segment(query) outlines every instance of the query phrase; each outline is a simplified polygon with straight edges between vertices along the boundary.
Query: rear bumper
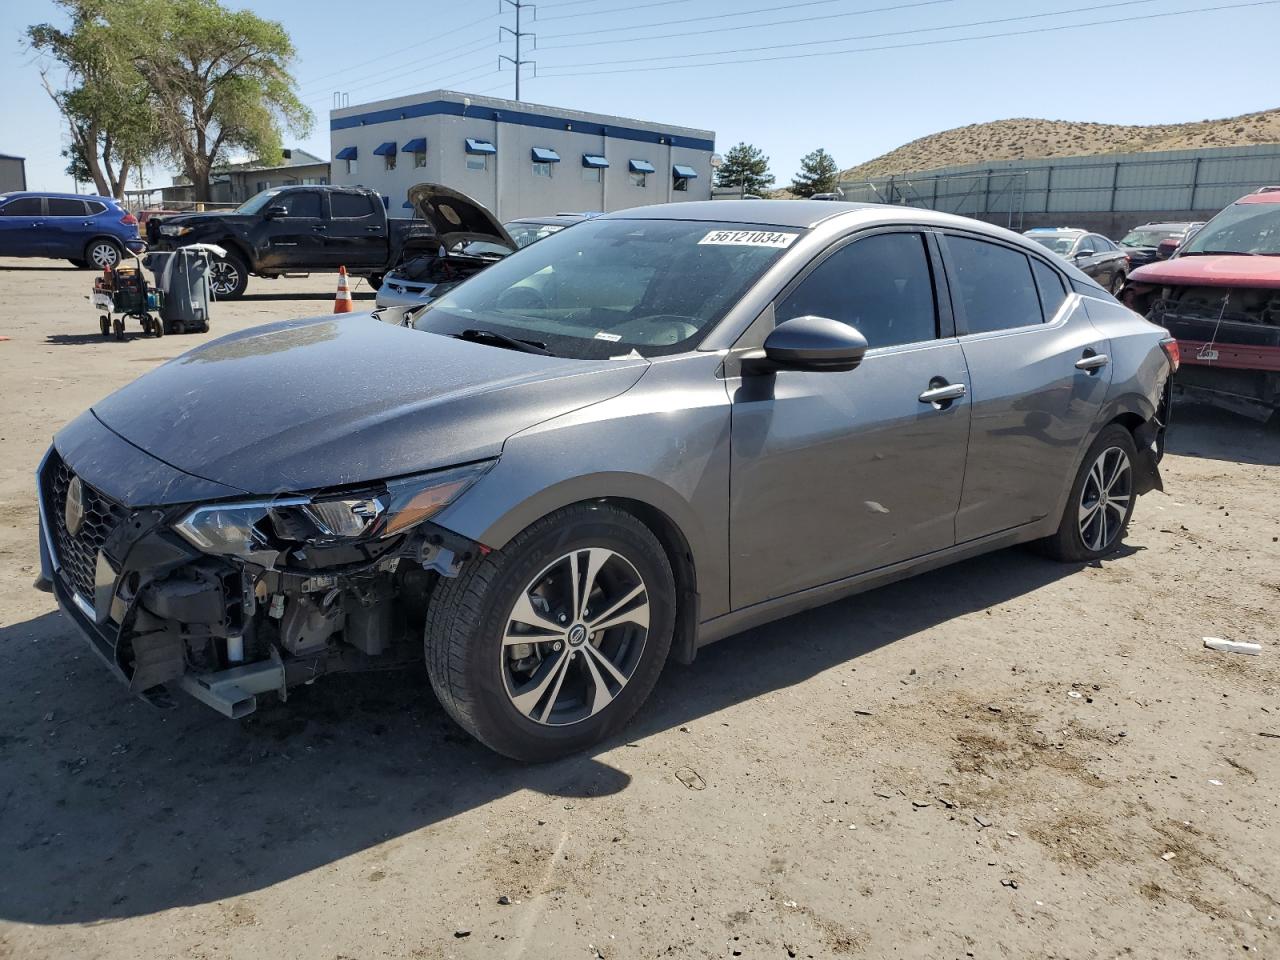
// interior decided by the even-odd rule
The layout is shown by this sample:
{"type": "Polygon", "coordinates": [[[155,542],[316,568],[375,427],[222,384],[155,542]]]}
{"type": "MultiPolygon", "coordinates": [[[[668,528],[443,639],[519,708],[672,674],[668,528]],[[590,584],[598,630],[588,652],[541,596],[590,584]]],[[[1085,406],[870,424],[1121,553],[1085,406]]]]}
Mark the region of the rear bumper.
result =
{"type": "Polygon", "coordinates": [[[123,241],[129,252],[135,254],[142,254],[146,252],[148,248],[146,241],[139,239],[131,239],[123,241]]]}

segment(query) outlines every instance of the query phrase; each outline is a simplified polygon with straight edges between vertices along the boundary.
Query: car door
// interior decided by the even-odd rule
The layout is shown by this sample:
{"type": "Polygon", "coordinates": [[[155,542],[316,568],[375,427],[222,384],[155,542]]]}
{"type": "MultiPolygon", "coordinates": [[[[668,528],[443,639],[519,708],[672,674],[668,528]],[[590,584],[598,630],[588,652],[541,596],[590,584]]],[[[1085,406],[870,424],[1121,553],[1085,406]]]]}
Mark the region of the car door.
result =
{"type": "Polygon", "coordinates": [[[856,326],[871,346],[859,368],[848,372],[786,371],[744,378],[732,393],[730,534],[732,602],[737,609],[945,548],[954,544],[954,523],[961,492],[970,416],[963,354],[955,338],[947,300],[934,287],[941,270],[934,241],[915,229],[886,229],[856,235],[811,265],[775,303],[775,322],[803,315],[825,316],[856,326]]]}
{"type": "Polygon", "coordinates": [[[47,197],[46,201],[47,213],[45,221],[46,255],[51,257],[70,258],[80,258],[84,256],[86,243],[92,224],[86,211],[85,201],[71,198],[47,197]]]}
{"type": "Polygon", "coordinates": [[[285,190],[271,199],[266,209],[281,208],[283,213],[274,213],[259,226],[267,233],[258,265],[263,269],[310,269],[324,264],[324,223],[321,192],[313,190],[285,190]]]}
{"type": "Polygon", "coordinates": [[[1047,261],[1014,246],[957,232],[948,232],[942,237],[959,339],[968,369],[972,419],[962,495],[956,522],[957,542],[967,542],[1040,519],[1056,508],[1065,485],[1072,481],[1082,443],[1097,417],[1111,381],[1107,342],[1091,324],[1082,296],[1071,292],[1065,276],[1047,261]]]}
{"type": "Polygon", "coordinates": [[[48,247],[44,224],[44,198],[27,196],[12,198],[0,208],[0,255],[24,257],[35,257],[46,256],[48,247]]]}
{"type": "Polygon", "coordinates": [[[385,267],[388,255],[386,222],[384,212],[375,208],[376,198],[367,193],[343,191],[331,191],[329,195],[330,212],[324,233],[325,261],[331,267],[345,266],[349,269],[356,268],[385,267]]]}
{"type": "Polygon", "coordinates": [[[1098,263],[1097,272],[1093,275],[1097,282],[1108,290],[1112,290],[1118,277],[1120,267],[1123,262],[1123,256],[1118,247],[1107,238],[1099,235],[1092,235],[1098,263]]]}
{"type": "Polygon", "coordinates": [[[1098,267],[1097,260],[1097,251],[1091,235],[1086,235],[1079,238],[1070,260],[1075,266],[1087,275],[1096,279],[1096,275],[1098,267]]]}

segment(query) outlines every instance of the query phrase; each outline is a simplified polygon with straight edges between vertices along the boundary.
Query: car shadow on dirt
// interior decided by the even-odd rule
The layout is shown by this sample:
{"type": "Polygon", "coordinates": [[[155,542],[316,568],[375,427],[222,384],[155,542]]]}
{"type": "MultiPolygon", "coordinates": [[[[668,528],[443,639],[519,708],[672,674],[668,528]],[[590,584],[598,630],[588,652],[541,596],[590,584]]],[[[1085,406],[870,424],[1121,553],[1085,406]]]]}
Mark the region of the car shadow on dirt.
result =
{"type": "Polygon", "coordinates": [[[621,737],[588,754],[541,766],[523,766],[496,756],[455,727],[434,700],[423,669],[333,677],[292,693],[287,704],[269,704],[241,723],[227,720],[183,697],[174,710],[159,711],[128,696],[56,613],[0,628],[0,669],[7,678],[0,696],[0,765],[7,785],[0,788],[0,843],[6,867],[0,874],[0,920],[35,924],[90,923],[212,901],[260,890],[524,789],[556,797],[603,796],[625,791],[632,777],[608,763],[608,750],[665,732],[736,704],[794,684],[881,647],[1044,586],[1077,570],[1013,548],[785,619],[703,649],[691,667],[669,666],[652,698],[621,737]]]}
{"type": "Polygon", "coordinates": [[[1167,453],[1198,458],[1273,466],[1280,465],[1280,415],[1273,415],[1266,424],[1206,405],[1189,403],[1175,404],[1166,446],[1167,453]]]}

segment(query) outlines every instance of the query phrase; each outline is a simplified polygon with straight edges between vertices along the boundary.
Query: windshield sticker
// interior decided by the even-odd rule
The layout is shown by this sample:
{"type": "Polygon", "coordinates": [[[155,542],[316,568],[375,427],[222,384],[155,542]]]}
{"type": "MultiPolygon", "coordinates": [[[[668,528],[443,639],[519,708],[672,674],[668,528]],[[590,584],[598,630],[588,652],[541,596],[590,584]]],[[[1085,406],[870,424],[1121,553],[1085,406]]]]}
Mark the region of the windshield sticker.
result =
{"type": "Polygon", "coordinates": [[[594,339],[613,343],[621,340],[622,339],[621,335],[614,334],[603,331],[600,331],[594,334],[594,339]]]}
{"type": "Polygon", "coordinates": [[[743,230],[739,231],[723,230],[712,230],[697,242],[701,245],[733,245],[778,248],[787,248],[799,235],[794,233],[743,230]]]}

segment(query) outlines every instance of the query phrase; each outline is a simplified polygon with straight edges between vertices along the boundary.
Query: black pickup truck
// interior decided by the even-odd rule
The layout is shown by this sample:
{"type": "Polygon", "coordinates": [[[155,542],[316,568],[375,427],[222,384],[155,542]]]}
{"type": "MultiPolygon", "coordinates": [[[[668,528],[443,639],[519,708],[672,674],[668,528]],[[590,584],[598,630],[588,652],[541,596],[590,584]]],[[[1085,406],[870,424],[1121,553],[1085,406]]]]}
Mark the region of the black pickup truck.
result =
{"type": "Polygon", "coordinates": [[[216,298],[236,298],[244,292],[250,274],[268,278],[290,273],[333,272],[344,266],[351,275],[365,277],[376,290],[385,272],[400,262],[411,240],[434,237],[434,227],[420,220],[389,218],[379,194],[366,188],[331,186],[286,186],[262,191],[232,211],[223,213],[194,213],[150,219],[147,224],[147,241],[153,249],[167,250],[194,243],[213,243],[227,250],[226,257],[215,261],[209,277],[216,298]]]}

